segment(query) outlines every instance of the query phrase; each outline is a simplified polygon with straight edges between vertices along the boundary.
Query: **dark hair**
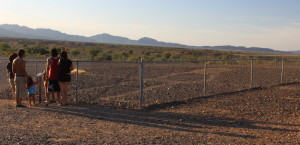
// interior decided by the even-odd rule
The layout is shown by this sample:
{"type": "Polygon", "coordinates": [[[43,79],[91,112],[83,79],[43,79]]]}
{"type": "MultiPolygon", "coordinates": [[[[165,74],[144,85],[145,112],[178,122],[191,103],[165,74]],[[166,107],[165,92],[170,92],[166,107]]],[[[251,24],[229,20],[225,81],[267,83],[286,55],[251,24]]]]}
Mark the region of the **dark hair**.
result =
{"type": "Polygon", "coordinates": [[[52,57],[56,57],[58,54],[58,50],[55,48],[54,47],[51,51],[51,55],[52,57]]]}
{"type": "Polygon", "coordinates": [[[68,59],[68,56],[66,51],[62,51],[61,54],[61,58],[66,59],[68,59]]]}
{"type": "Polygon", "coordinates": [[[30,75],[27,79],[26,83],[28,84],[26,84],[28,89],[30,87],[34,84],[32,77],[30,75]]]}
{"type": "Polygon", "coordinates": [[[13,54],[10,54],[9,59],[10,62],[14,62],[12,61],[18,57],[18,54],[15,53],[11,53],[13,54]]]}
{"type": "Polygon", "coordinates": [[[25,54],[25,50],[24,49],[20,49],[18,52],[18,56],[21,57],[25,54]]]}

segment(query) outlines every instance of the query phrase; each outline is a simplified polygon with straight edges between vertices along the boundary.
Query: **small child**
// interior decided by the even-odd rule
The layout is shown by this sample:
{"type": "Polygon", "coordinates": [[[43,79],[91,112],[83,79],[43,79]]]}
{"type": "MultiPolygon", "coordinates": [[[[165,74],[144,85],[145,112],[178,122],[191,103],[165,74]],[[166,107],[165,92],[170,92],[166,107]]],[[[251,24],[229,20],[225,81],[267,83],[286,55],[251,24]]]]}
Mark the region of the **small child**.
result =
{"type": "Polygon", "coordinates": [[[35,84],[31,76],[30,75],[27,79],[27,85],[29,100],[29,105],[32,106],[31,102],[33,102],[33,105],[35,105],[35,84]]]}

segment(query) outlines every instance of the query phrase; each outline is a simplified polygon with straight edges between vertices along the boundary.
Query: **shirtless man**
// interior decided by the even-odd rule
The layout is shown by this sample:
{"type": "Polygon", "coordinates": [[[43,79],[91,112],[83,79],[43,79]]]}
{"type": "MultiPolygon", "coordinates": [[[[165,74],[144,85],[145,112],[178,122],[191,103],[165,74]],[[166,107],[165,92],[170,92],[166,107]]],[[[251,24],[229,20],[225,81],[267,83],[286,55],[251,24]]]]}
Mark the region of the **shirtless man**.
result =
{"type": "Polygon", "coordinates": [[[27,97],[26,88],[26,79],[28,75],[27,74],[25,67],[25,60],[23,59],[25,56],[25,51],[22,49],[21,48],[18,52],[18,58],[17,58],[13,61],[13,65],[12,69],[14,76],[15,74],[15,80],[14,78],[16,90],[16,107],[26,107],[22,105],[22,99],[26,97],[27,97]]]}

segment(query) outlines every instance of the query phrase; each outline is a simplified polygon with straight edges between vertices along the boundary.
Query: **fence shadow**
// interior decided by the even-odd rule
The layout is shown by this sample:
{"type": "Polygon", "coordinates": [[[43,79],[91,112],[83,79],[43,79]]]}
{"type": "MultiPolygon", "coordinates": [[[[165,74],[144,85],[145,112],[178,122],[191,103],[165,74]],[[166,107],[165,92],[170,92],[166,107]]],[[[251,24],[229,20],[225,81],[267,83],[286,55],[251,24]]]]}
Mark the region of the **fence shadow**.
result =
{"type": "Polygon", "coordinates": [[[256,123],[261,124],[270,124],[267,122],[255,122],[247,120],[239,120],[232,118],[221,118],[217,117],[205,116],[200,116],[184,114],[173,113],[151,112],[137,111],[129,110],[115,109],[99,106],[88,105],[80,104],[65,107],[55,106],[45,107],[47,106],[38,106],[34,108],[38,110],[58,113],[66,115],[72,115],[85,118],[100,120],[118,123],[137,125],[141,126],[157,128],[169,130],[196,133],[207,134],[207,133],[219,135],[224,136],[244,138],[260,138],[256,136],[246,135],[222,132],[217,132],[201,131],[201,128],[214,127],[223,127],[236,128],[253,129],[275,131],[292,132],[296,132],[300,131],[300,130],[293,130],[278,128],[267,127],[263,127],[255,125],[256,123]]]}
{"type": "Polygon", "coordinates": [[[226,95],[233,95],[241,93],[245,93],[250,92],[257,91],[269,88],[272,88],[280,86],[284,86],[295,85],[300,84],[300,82],[289,82],[291,83],[286,83],[272,86],[268,87],[257,87],[249,89],[242,90],[236,91],[228,92],[217,94],[205,96],[196,97],[180,100],[169,102],[162,103],[158,104],[154,104],[146,106],[141,109],[144,111],[154,111],[158,110],[165,109],[172,107],[178,106],[186,104],[193,103],[201,101],[206,101],[206,99],[215,98],[217,98],[226,95]]]}

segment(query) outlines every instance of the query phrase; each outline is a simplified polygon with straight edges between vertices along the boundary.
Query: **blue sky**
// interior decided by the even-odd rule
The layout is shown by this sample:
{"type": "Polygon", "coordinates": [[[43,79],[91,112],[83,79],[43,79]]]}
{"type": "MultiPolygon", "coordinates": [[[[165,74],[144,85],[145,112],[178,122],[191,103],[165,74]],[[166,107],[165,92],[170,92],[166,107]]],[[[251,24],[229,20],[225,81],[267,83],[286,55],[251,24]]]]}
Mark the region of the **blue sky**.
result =
{"type": "Polygon", "coordinates": [[[48,28],[58,30],[66,33],[90,36],[102,33],[108,33],[133,39],[138,39],[145,36],[168,42],[176,42],[185,44],[202,46],[207,45],[226,45],[245,46],[249,47],[254,46],[271,48],[279,50],[300,50],[300,0],[50,0],[0,0],[0,24],[17,24],[35,28],[48,28]]]}

